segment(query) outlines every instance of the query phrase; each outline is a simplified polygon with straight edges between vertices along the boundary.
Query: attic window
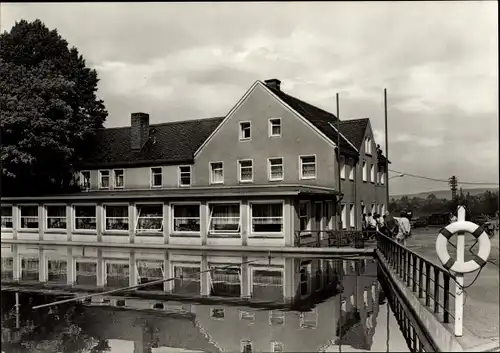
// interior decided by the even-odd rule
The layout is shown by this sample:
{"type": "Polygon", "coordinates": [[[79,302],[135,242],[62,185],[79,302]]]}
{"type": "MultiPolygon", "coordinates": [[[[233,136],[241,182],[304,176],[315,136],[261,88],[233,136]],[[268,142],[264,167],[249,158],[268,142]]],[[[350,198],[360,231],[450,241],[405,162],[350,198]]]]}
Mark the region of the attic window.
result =
{"type": "Polygon", "coordinates": [[[281,120],[280,118],[277,118],[273,119],[269,119],[269,136],[272,137],[280,137],[281,135],[281,120]]]}
{"type": "Polygon", "coordinates": [[[247,140],[251,138],[251,123],[249,122],[240,122],[240,140],[247,140]]]}
{"type": "Polygon", "coordinates": [[[108,189],[110,186],[110,172],[107,170],[106,170],[99,171],[99,173],[100,178],[99,179],[99,188],[104,189],[108,189]]]}
{"type": "Polygon", "coordinates": [[[190,186],[191,184],[191,166],[180,166],[179,169],[179,185],[182,186],[190,186]]]}
{"type": "Polygon", "coordinates": [[[154,167],[156,168],[151,168],[151,186],[154,187],[161,187],[162,185],[162,168],[160,167],[154,167]]]}
{"type": "Polygon", "coordinates": [[[117,169],[119,170],[114,170],[114,188],[123,188],[124,186],[124,170],[122,169],[117,169]]]}

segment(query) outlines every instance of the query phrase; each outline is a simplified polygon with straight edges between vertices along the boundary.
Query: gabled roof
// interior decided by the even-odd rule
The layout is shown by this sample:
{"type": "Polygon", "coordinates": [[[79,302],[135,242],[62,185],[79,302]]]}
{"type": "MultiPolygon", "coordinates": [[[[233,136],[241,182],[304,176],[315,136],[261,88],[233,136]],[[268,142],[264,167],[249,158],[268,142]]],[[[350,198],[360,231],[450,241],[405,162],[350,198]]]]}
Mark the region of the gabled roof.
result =
{"type": "Polygon", "coordinates": [[[124,167],[129,166],[188,163],[192,163],[194,153],[222,121],[222,117],[181,121],[150,125],[149,140],[139,152],[131,149],[131,127],[109,128],[99,130],[90,143],[93,147],[83,164],[86,168],[111,167],[124,167]]]}
{"type": "Polygon", "coordinates": [[[365,132],[369,122],[369,118],[364,118],[360,119],[356,119],[348,120],[341,121],[340,126],[340,132],[359,150],[362,145],[365,134],[365,132]]]}

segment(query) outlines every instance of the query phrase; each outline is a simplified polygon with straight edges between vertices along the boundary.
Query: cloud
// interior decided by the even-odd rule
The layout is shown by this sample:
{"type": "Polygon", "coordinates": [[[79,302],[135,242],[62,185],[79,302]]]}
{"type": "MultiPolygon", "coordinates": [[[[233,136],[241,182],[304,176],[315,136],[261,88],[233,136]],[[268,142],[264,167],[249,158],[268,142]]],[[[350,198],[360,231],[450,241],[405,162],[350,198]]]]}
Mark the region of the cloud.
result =
{"type": "MultiPolygon", "coordinates": [[[[464,181],[498,181],[498,6],[497,2],[416,2],[216,3],[130,3],[2,4],[1,21],[3,30],[9,29],[16,20],[39,18],[78,48],[91,66],[97,69],[100,79],[99,94],[104,100],[109,112],[107,126],[129,125],[131,111],[149,111],[153,123],[225,115],[256,79],[280,78],[284,90],[324,109],[336,112],[335,94],[340,96],[340,115],[342,119],[369,117],[377,141],[385,151],[383,89],[388,90],[389,155],[393,168],[414,174],[446,178],[454,174],[464,181]]],[[[396,178],[392,192],[418,191],[448,186],[409,178],[396,178]]]]}

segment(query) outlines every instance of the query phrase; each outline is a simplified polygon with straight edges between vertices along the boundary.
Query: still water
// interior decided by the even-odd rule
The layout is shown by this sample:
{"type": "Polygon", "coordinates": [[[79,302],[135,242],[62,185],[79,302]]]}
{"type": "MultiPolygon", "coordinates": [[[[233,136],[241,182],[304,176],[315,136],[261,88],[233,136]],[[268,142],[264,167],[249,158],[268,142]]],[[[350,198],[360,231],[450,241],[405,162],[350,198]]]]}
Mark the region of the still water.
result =
{"type": "Polygon", "coordinates": [[[154,297],[154,291],[141,291],[125,296],[110,295],[93,297],[88,300],[69,303],[33,310],[33,306],[73,297],[78,294],[57,294],[53,291],[42,291],[7,281],[2,281],[1,305],[2,309],[2,351],[6,353],[85,353],[92,353],[235,352],[360,352],[364,351],[391,352],[408,352],[409,350],[377,278],[377,262],[371,258],[351,260],[304,257],[290,260],[293,264],[283,270],[256,268],[245,277],[246,272],[213,270],[209,277],[209,299],[194,294],[203,292],[203,284],[196,272],[183,274],[173,284],[172,293],[177,293],[176,297],[160,295],[154,297]],[[248,291],[250,298],[239,298],[244,291],[248,291]],[[20,306],[16,311],[16,292],[20,306]]]}

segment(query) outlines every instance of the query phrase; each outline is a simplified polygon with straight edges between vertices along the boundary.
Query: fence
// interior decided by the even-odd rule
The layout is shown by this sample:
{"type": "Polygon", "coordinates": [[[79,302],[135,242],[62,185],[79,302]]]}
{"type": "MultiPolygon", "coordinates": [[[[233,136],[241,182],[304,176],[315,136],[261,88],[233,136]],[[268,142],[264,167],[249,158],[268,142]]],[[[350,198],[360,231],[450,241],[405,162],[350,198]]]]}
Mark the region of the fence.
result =
{"type": "Polygon", "coordinates": [[[295,234],[295,247],[345,247],[364,248],[365,241],[375,237],[375,233],[371,232],[354,230],[310,230],[306,231],[297,231],[295,234]]]}
{"type": "Polygon", "coordinates": [[[455,280],[455,276],[451,274],[442,267],[436,265],[414,252],[399,244],[393,240],[377,232],[377,248],[397,276],[422,300],[426,307],[430,307],[436,316],[444,323],[450,323],[450,316],[454,319],[453,315],[450,312],[450,300],[455,298],[454,292],[455,288],[450,289],[450,280],[455,280]]]}

